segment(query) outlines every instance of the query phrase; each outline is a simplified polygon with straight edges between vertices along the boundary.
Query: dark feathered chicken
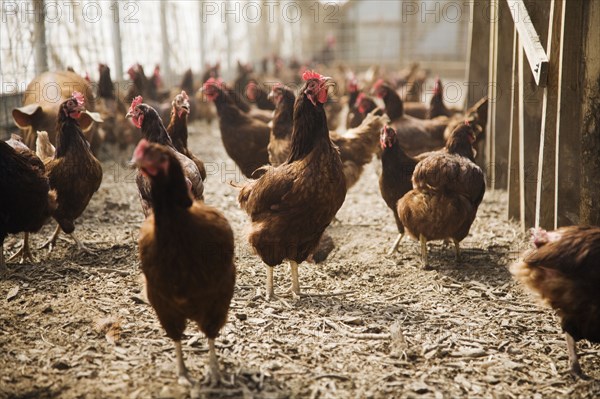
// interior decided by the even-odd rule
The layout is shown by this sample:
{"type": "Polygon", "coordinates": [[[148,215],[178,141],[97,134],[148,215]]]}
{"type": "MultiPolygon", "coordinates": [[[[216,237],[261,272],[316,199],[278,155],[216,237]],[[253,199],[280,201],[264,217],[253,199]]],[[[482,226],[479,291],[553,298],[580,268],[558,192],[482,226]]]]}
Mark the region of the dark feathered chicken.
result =
{"type": "Polygon", "coordinates": [[[261,110],[271,111],[275,110],[275,105],[269,98],[269,93],[254,80],[251,80],[248,84],[246,88],[246,95],[249,100],[253,103],[261,110]]]}
{"type": "Polygon", "coordinates": [[[191,159],[196,165],[200,173],[202,180],[206,181],[206,170],[203,162],[192,153],[188,148],[188,128],[187,124],[188,120],[188,116],[191,109],[188,94],[183,90],[180,94],[176,95],[172,102],[171,119],[167,128],[167,132],[172,140],[173,145],[177,151],[191,159]]]}
{"type": "Polygon", "coordinates": [[[476,138],[473,127],[463,124],[455,129],[446,146],[447,151],[435,153],[420,162],[416,167],[412,177],[413,189],[401,198],[398,204],[398,214],[407,234],[420,241],[423,266],[427,268],[427,241],[449,239],[455,243],[457,261],[460,257],[460,242],[467,236],[485,192],[485,180],[482,170],[472,161],[473,151],[472,146],[476,138]]]}
{"type": "Polygon", "coordinates": [[[226,321],[235,281],[235,267],[233,262],[234,244],[233,233],[227,220],[219,211],[200,202],[192,200],[181,164],[170,148],[142,140],[134,152],[134,159],[140,169],[150,180],[153,212],[143,223],[140,230],[139,247],[142,270],[146,278],[147,296],[168,336],[175,342],[177,361],[177,371],[180,383],[186,384],[191,383],[182,355],[181,340],[188,319],[196,322],[199,328],[208,337],[210,380],[213,384],[221,381],[215,346],[215,339],[226,321]]]}
{"type": "Polygon", "coordinates": [[[392,210],[399,234],[388,254],[392,254],[396,251],[401,240],[404,235],[404,227],[398,215],[398,201],[408,192],[412,190],[412,177],[418,161],[408,155],[397,142],[396,133],[393,128],[387,126],[382,129],[380,140],[382,151],[381,155],[382,169],[379,179],[379,185],[381,194],[388,207],[392,210]]]}
{"type": "Polygon", "coordinates": [[[11,259],[21,255],[21,263],[26,259],[32,262],[34,261],[29,248],[28,233],[38,231],[56,208],[56,192],[50,189],[49,181],[45,174],[45,166],[38,157],[30,150],[19,146],[15,149],[5,142],[0,141],[0,193],[0,243],[0,277],[6,273],[6,268],[3,253],[3,243],[7,235],[25,232],[24,242],[21,248],[11,259]]]}
{"type": "MultiPolygon", "coordinates": [[[[202,200],[204,188],[201,174],[194,161],[177,151],[174,146],[161,119],[155,109],[148,105],[143,103],[143,97],[135,97],[126,116],[131,119],[136,127],[141,128],[143,138],[151,142],[161,144],[170,148],[174,151],[174,155],[179,161],[182,167],[194,199],[202,200]]],[[[138,187],[142,208],[147,217],[152,207],[150,182],[146,176],[139,170],[136,178],[136,182],[138,187]]]]}
{"type": "Polygon", "coordinates": [[[207,98],[215,103],[219,117],[221,136],[225,149],[230,158],[235,162],[246,177],[252,177],[255,171],[268,163],[268,155],[267,148],[269,141],[270,130],[267,124],[257,120],[244,113],[235,105],[220,81],[210,78],[203,86],[203,91],[207,98]]]}
{"type": "Polygon", "coordinates": [[[410,156],[413,156],[425,152],[439,149],[443,147],[445,142],[444,136],[444,132],[450,120],[445,117],[441,117],[431,120],[424,120],[415,118],[404,114],[404,105],[399,95],[391,86],[380,80],[375,84],[373,89],[376,95],[383,99],[385,106],[385,111],[391,121],[391,125],[396,131],[398,140],[410,156]]]}
{"type": "Polygon", "coordinates": [[[293,127],[293,116],[295,99],[295,95],[291,89],[282,85],[274,85],[269,96],[276,105],[273,119],[271,123],[271,127],[270,138],[268,146],[269,161],[272,166],[279,166],[287,160],[290,152],[291,138],[293,127]]]}
{"type": "Polygon", "coordinates": [[[346,190],[341,160],[338,151],[330,139],[325,112],[322,105],[326,102],[331,80],[313,72],[305,72],[302,78],[306,81],[295,103],[294,112],[291,152],[286,162],[277,168],[267,167],[266,172],[261,178],[248,184],[242,188],[238,198],[241,206],[250,216],[252,223],[252,230],[249,235],[249,242],[267,265],[267,298],[274,296],[273,283],[273,267],[280,264],[286,259],[290,261],[292,276],[291,293],[297,297],[300,293],[298,278],[298,264],[306,260],[317,246],[322,234],[344,202],[346,190]]]}
{"type": "Polygon", "coordinates": [[[444,100],[444,96],[443,85],[440,78],[436,78],[433,94],[430,101],[430,105],[427,117],[431,119],[441,116],[451,117],[452,116],[463,112],[459,109],[446,107],[444,100]]]}
{"type": "Polygon", "coordinates": [[[554,231],[534,230],[532,240],[536,248],[525,253],[521,261],[510,267],[514,277],[540,296],[545,303],[557,311],[566,338],[571,374],[586,379],[579,363],[575,342],[584,339],[600,344],[600,296],[597,291],[600,286],[600,228],[584,226],[568,226],[554,231]]]}
{"type": "Polygon", "coordinates": [[[46,173],[48,177],[51,189],[56,190],[58,206],[51,216],[59,223],[54,233],[44,245],[51,251],[55,244],[61,229],[75,240],[80,250],[92,252],[74,236],[74,221],[83,213],[92,197],[100,186],[103,174],[100,162],[94,157],[78,123],[78,119],[81,113],[85,111],[84,104],[84,96],[80,93],[74,92],[72,97],[61,104],[58,115],[56,152],[54,159],[46,163],[46,173]]]}
{"type": "Polygon", "coordinates": [[[377,109],[374,115],[380,116],[384,114],[384,111],[378,108],[374,100],[363,93],[361,93],[357,96],[355,108],[356,112],[354,112],[350,121],[349,120],[348,128],[358,127],[362,122],[366,116],[377,109]]]}

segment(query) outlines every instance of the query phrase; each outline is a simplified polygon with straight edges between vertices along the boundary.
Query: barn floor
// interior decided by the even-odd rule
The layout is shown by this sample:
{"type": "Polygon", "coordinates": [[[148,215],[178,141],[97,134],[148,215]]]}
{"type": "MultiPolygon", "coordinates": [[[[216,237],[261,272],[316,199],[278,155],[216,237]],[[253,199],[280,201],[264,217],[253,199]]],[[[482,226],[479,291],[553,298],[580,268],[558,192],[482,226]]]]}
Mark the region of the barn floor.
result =
{"type": "MultiPolygon", "coordinates": [[[[237,207],[236,189],[225,183],[235,178],[233,162],[225,156],[217,128],[198,123],[192,127],[191,149],[207,163],[209,178],[205,190],[206,202],[224,211],[236,233],[237,286],[228,322],[217,342],[222,369],[234,385],[215,391],[202,384],[191,393],[203,397],[288,398],[521,397],[599,397],[600,382],[575,382],[567,373],[567,354],[557,318],[513,282],[506,268],[528,244],[514,226],[504,221],[506,193],[488,192],[469,236],[464,243],[464,263],[455,264],[453,250],[436,243],[430,245],[433,271],[420,270],[417,244],[407,239],[401,243],[401,254],[385,255],[396,235],[392,216],[379,194],[375,163],[367,167],[360,182],[350,191],[331,231],[337,247],[325,264],[301,266],[300,281],[307,295],[289,308],[282,303],[263,301],[265,269],[246,243],[247,216],[237,207]]],[[[165,336],[151,308],[144,301],[136,244],[142,217],[132,171],[113,162],[105,162],[103,185],[78,223],[79,234],[99,255],[77,254],[69,237],[51,254],[35,250],[39,264],[9,264],[10,275],[0,283],[0,398],[111,398],[188,397],[191,390],[176,385],[173,344],[165,336]],[[105,318],[121,321],[110,341],[95,326],[105,318]]],[[[207,350],[205,338],[190,324],[183,349],[193,377],[203,379],[207,350]]],[[[583,369],[600,380],[599,346],[579,343],[583,369]]],[[[276,291],[283,292],[289,284],[288,267],[276,268],[276,291]]],[[[54,228],[49,225],[31,239],[36,247],[54,228]]],[[[19,246],[17,237],[9,237],[4,248],[11,254],[19,246]]]]}

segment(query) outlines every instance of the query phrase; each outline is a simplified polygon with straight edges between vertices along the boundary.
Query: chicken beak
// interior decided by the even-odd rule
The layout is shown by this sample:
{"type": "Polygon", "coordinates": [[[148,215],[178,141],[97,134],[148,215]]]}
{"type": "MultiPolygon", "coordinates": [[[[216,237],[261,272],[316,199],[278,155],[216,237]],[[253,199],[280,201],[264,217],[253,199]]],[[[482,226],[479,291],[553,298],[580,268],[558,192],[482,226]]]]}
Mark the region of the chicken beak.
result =
{"type": "Polygon", "coordinates": [[[128,119],[128,118],[132,118],[133,116],[132,112],[130,111],[128,111],[125,117],[128,119]]]}

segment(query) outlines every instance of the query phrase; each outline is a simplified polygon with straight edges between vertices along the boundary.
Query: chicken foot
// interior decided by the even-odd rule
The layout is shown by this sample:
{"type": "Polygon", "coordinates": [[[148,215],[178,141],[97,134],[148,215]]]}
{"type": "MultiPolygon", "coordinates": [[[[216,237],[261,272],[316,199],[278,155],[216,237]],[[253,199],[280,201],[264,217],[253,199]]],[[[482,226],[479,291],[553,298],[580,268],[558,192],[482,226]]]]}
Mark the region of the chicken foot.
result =
{"type": "Polygon", "coordinates": [[[56,242],[60,233],[61,230],[60,225],[57,224],[57,226],[54,232],[50,238],[41,246],[38,249],[48,248],[48,253],[51,253],[55,246],[56,246],[56,242]]]}
{"type": "Polygon", "coordinates": [[[388,252],[388,255],[390,255],[394,254],[397,250],[402,239],[404,235],[405,234],[402,233],[398,234],[397,238],[391,248],[388,252]]]}
{"type": "Polygon", "coordinates": [[[565,335],[567,346],[568,355],[570,367],[570,373],[573,377],[582,379],[583,380],[588,380],[591,378],[583,372],[579,362],[575,340],[573,338],[569,333],[565,333],[565,335]]]}
{"type": "Polygon", "coordinates": [[[461,262],[462,258],[461,256],[460,243],[458,240],[454,239],[451,240],[453,241],[455,248],[455,254],[456,260],[457,262],[461,262]]]}
{"type": "Polygon", "coordinates": [[[219,385],[231,386],[232,384],[224,379],[220,371],[218,359],[216,354],[215,341],[214,339],[208,338],[209,358],[208,360],[209,372],[207,377],[208,383],[210,387],[215,387],[219,385]]]}
{"type": "Polygon", "coordinates": [[[283,299],[275,295],[274,290],[274,268],[267,265],[267,274],[266,291],[265,298],[267,302],[271,301],[271,300],[275,299],[281,302],[285,307],[290,308],[294,308],[290,304],[283,299]]]}
{"type": "Polygon", "coordinates": [[[176,353],[177,369],[178,383],[183,386],[193,386],[194,384],[193,380],[190,377],[187,369],[184,362],[182,350],[181,341],[175,341],[175,349],[176,353]]]}
{"type": "Polygon", "coordinates": [[[25,231],[24,235],[23,244],[21,248],[13,255],[7,260],[10,261],[20,256],[19,263],[23,264],[26,259],[32,263],[36,263],[36,261],[32,255],[29,245],[29,233],[25,231]]]}
{"type": "Polygon", "coordinates": [[[301,294],[300,293],[299,277],[298,270],[298,263],[290,260],[289,263],[290,263],[291,277],[292,282],[289,291],[294,299],[296,300],[300,299],[301,294]]]}
{"type": "Polygon", "coordinates": [[[91,255],[96,255],[96,253],[92,250],[87,247],[80,241],[79,241],[75,235],[75,233],[74,232],[70,234],[70,235],[73,239],[77,245],[79,250],[83,252],[85,252],[91,255]]]}

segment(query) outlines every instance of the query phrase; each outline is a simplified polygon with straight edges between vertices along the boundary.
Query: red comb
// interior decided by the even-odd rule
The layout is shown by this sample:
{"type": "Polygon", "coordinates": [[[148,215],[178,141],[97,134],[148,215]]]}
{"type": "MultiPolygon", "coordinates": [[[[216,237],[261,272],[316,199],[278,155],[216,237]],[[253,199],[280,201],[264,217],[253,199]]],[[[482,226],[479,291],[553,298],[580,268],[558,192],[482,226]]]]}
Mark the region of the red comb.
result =
{"type": "Polygon", "coordinates": [[[384,79],[381,79],[377,80],[373,86],[373,89],[377,89],[382,86],[385,82],[384,79]]]}
{"type": "Polygon", "coordinates": [[[223,83],[222,79],[218,78],[218,79],[213,78],[215,77],[210,77],[205,83],[205,85],[213,85],[219,87],[221,87],[223,83]]]}
{"type": "Polygon", "coordinates": [[[74,91],[72,94],[72,98],[73,96],[76,100],[79,106],[85,105],[84,104],[85,100],[83,94],[79,93],[81,92],[74,91]]]}
{"type": "Polygon", "coordinates": [[[358,96],[355,103],[355,107],[358,107],[361,102],[366,98],[366,96],[365,94],[361,92],[358,96]]]}
{"type": "Polygon", "coordinates": [[[305,82],[306,81],[313,79],[317,79],[319,80],[323,78],[323,76],[318,73],[314,71],[307,70],[302,74],[302,78],[305,82]]]}
{"type": "Polygon", "coordinates": [[[470,122],[467,118],[465,121],[465,125],[470,127],[470,122]]]}
{"type": "Polygon", "coordinates": [[[185,100],[189,100],[189,97],[185,91],[186,90],[182,90],[181,95],[184,99],[185,100]]]}
{"type": "Polygon", "coordinates": [[[133,100],[130,107],[129,112],[131,112],[139,105],[143,103],[143,98],[142,96],[138,96],[133,99],[133,100]]]}

